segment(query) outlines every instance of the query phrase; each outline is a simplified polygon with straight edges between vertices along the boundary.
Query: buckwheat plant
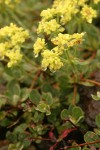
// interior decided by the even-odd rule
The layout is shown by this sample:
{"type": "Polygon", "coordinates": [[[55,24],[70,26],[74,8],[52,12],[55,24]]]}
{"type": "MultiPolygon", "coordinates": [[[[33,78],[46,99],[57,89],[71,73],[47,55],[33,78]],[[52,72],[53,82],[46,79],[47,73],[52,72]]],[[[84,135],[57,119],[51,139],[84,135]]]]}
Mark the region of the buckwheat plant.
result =
{"type": "MultiPolygon", "coordinates": [[[[76,50],[77,52],[85,39],[84,38],[87,33],[85,31],[81,31],[80,29],[79,33],[77,28],[76,27],[76,31],[71,34],[69,34],[69,32],[67,29],[67,24],[72,21],[75,17],[79,22],[79,24],[82,24],[83,22],[92,23],[92,20],[97,17],[97,12],[96,10],[92,8],[92,4],[91,6],[87,4],[89,2],[86,0],[81,0],[83,1],[75,0],[55,0],[52,6],[52,7],[42,11],[41,14],[41,18],[42,18],[39,24],[37,31],[38,37],[33,47],[34,49],[34,54],[36,58],[40,53],[42,57],[42,66],[43,70],[46,70],[48,68],[53,72],[63,67],[65,63],[66,64],[69,64],[73,66],[73,68],[76,63],[79,63],[79,59],[76,54],[76,50]]],[[[100,1],[96,1],[94,0],[94,3],[96,4],[100,1]]]]}

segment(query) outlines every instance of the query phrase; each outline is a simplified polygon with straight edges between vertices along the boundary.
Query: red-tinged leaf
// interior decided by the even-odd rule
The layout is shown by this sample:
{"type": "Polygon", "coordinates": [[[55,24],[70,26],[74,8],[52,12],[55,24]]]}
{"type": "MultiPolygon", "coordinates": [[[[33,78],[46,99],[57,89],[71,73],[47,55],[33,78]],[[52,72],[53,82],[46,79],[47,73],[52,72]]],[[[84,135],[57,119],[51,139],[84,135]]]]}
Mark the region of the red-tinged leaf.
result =
{"type": "Polygon", "coordinates": [[[62,132],[57,141],[61,141],[63,138],[67,137],[69,133],[75,130],[77,130],[77,128],[69,128],[71,129],[67,129],[62,132]]]}
{"type": "Polygon", "coordinates": [[[51,146],[49,150],[54,150],[56,147],[58,143],[59,142],[56,143],[52,146],[51,146]]]}
{"type": "Polygon", "coordinates": [[[53,132],[51,130],[49,133],[50,140],[51,139],[55,141],[56,139],[56,138],[53,132]]]}

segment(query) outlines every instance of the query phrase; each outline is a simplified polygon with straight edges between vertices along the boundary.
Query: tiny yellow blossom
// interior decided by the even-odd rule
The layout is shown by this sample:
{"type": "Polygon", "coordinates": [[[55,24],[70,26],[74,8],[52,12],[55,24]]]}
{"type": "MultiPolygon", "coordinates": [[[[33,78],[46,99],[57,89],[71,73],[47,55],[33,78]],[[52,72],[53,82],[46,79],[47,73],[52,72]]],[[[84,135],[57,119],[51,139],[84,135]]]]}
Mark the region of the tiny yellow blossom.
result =
{"type": "Polygon", "coordinates": [[[92,23],[92,19],[96,17],[97,15],[96,9],[95,11],[92,7],[87,6],[89,5],[84,5],[84,6],[81,11],[82,17],[82,18],[86,19],[88,23],[92,23]]]}
{"type": "Polygon", "coordinates": [[[59,55],[62,55],[64,50],[64,46],[62,45],[63,46],[59,45],[61,46],[57,46],[52,49],[52,51],[59,55]]]}
{"type": "Polygon", "coordinates": [[[46,39],[37,38],[37,39],[34,45],[33,44],[34,52],[35,56],[37,57],[39,53],[40,52],[44,50],[46,45],[45,40],[46,39]]]}
{"type": "Polygon", "coordinates": [[[7,65],[9,67],[11,67],[15,65],[21,61],[22,59],[22,54],[20,52],[20,47],[16,46],[15,49],[11,50],[8,50],[6,54],[6,55],[9,59],[9,61],[7,65]]]}
{"type": "Polygon", "coordinates": [[[46,50],[42,53],[43,58],[42,63],[42,67],[45,71],[47,68],[48,67],[51,71],[55,71],[59,69],[63,66],[63,64],[60,59],[59,56],[60,55],[58,55],[52,51],[46,50]]]}
{"type": "Polygon", "coordinates": [[[42,16],[43,20],[47,20],[52,19],[55,14],[55,9],[53,8],[49,9],[49,7],[47,10],[43,10],[41,13],[41,18],[42,16]]]}
{"type": "Polygon", "coordinates": [[[64,31],[64,27],[63,29],[60,24],[59,25],[55,19],[51,19],[53,20],[47,21],[49,22],[41,21],[37,30],[38,33],[44,32],[49,35],[50,34],[53,32],[59,32],[57,31],[62,32],[64,31]]]}

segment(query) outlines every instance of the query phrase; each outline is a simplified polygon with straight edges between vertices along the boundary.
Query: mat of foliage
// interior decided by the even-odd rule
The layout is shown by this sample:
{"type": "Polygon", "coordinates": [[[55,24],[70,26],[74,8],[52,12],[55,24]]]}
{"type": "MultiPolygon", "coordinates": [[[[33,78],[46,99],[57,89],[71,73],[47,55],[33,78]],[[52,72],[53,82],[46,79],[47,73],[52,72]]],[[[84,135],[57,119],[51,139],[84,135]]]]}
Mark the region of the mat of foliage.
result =
{"type": "Polygon", "coordinates": [[[64,149],[77,150],[100,150],[100,61],[100,0],[33,0],[0,0],[0,150],[52,150],[64,149]]]}

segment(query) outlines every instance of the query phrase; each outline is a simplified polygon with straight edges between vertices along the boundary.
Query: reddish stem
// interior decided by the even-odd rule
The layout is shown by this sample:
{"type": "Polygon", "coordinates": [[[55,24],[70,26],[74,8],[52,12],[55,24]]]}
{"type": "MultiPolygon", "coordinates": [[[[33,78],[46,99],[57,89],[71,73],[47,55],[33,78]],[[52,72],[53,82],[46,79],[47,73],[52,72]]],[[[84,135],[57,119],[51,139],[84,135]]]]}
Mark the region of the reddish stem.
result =
{"type": "Polygon", "coordinates": [[[96,81],[89,79],[82,78],[84,79],[81,80],[86,81],[87,81],[94,84],[98,86],[100,86],[100,83],[96,81]]]}
{"type": "Polygon", "coordinates": [[[38,70],[34,78],[33,79],[32,83],[29,89],[30,89],[30,92],[33,88],[35,83],[40,75],[42,71],[43,70],[38,70]]]}
{"type": "Polygon", "coordinates": [[[76,101],[77,88],[76,84],[75,86],[74,84],[74,93],[72,101],[72,104],[75,105],[76,101]]]}
{"type": "Polygon", "coordinates": [[[100,143],[100,140],[96,140],[96,141],[84,143],[76,145],[71,146],[67,146],[63,148],[59,148],[63,150],[64,149],[68,149],[76,147],[80,147],[91,144],[100,143]]]}

